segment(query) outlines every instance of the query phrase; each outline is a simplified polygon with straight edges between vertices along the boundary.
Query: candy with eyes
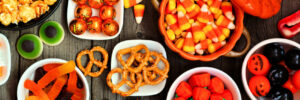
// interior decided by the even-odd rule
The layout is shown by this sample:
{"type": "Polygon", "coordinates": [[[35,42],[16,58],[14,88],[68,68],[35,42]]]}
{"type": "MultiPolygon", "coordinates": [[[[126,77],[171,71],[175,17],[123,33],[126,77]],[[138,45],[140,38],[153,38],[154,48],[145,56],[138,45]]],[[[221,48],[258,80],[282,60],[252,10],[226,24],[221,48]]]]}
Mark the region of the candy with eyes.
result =
{"type": "Polygon", "coordinates": [[[85,4],[87,0],[72,0],[78,4],[85,4]]]}
{"type": "Polygon", "coordinates": [[[264,76],[258,75],[259,76],[255,76],[250,79],[249,84],[250,91],[256,96],[265,96],[269,93],[270,89],[270,83],[268,79],[264,76]]]}
{"type": "Polygon", "coordinates": [[[270,64],[268,60],[264,55],[260,54],[255,54],[253,55],[249,58],[247,65],[248,69],[251,73],[252,73],[256,75],[262,75],[266,74],[269,70],[270,68],[270,64]]]}
{"type": "Polygon", "coordinates": [[[80,19],[76,19],[72,20],[69,26],[70,31],[74,34],[76,35],[80,35],[84,33],[86,31],[87,27],[86,22],[82,19],[78,18],[80,19]]]}
{"type": "Polygon", "coordinates": [[[91,18],[92,12],[92,8],[87,5],[83,4],[82,5],[78,5],[76,8],[74,14],[75,12],[75,17],[78,18],[83,18],[85,20],[89,18],[90,16],[91,18]]]}
{"type": "Polygon", "coordinates": [[[114,5],[118,3],[120,1],[118,0],[104,0],[104,2],[108,5],[114,5]]]}
{"type": "Polygon", "coordinates": [[[89,0],[88,3],[92,8],[101,8],[99,7],[103,6],[104,2],[103,0],[89,0]]]}
{"type": "Polygon", "coordinates": [[[119,26],[117,22],[111,19],[108,19],[106,20],[102,23],[102,30],[104,34],[111,36],[115,35],[117,32],[118,34],[119,26]]]}
{"type": "Polygon", "coordinates": [[[116,11],[114,7],[112,6],[102,6],[99,12],[99,15],[102,20],[110,19],[114,19],[116,16],[116,11]]]}
{"type": "Polygon", "coordinates": [[[94,16],[94,17],[89,18],[87,21],[87,26],[90,33],[100,33],[101,31],[101,27],[102,23],[101,18],[97,17],[94,16]]]}
{"type": "Polygon", "coordinates": [[[273,44],[269,44],[264,47],[263,54],[269,59],[270,63],[275,64],[283,60],[285,55],[285,53],[284,49],[282,45],[278,43],[271,43],[273,44]]]}
{"type": "Polygon", "coordinates": [[[288,79],[289,77],[289,73],[288,71],[284,66],[280,65],[273,65],[270,70],[267,76],[267,77],[272,85],[273,86],[280,86],[284,84],[288,79]]]}

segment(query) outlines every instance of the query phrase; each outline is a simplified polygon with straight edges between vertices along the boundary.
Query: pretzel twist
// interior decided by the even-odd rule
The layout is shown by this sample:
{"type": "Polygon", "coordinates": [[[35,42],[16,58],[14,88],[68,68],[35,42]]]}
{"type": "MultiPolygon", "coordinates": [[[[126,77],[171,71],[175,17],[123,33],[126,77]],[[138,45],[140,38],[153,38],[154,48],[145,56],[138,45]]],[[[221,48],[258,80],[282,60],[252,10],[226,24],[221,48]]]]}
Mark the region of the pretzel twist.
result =
{"type": "Polygon", "coordinates": [[[107,68],[108,56],[108,55],[107,51],[103,48],[99,46],[97,46],[95,47],[90,50],[84,50],[80,52],[77,56],[76,63],[77,61],[77,65],[82,72],[83,72],[85,76],[88,75],[93,77],[97,77],[101,75],[104,70],[105,69],[107,68]],[[83,55],[88,55],[89,59],[89,61],[86,67],[83,67],[81,61],[82,56],[85,56],[83,55]],[[94,58],[94,52],[100,52],[102,54],[103,58],[103,62],[100,61],[94,58]],[[91,70],[93,66],[94,63],[99,69],[100,67],[100,70],[96,72],[91,72],[91,70]]]}

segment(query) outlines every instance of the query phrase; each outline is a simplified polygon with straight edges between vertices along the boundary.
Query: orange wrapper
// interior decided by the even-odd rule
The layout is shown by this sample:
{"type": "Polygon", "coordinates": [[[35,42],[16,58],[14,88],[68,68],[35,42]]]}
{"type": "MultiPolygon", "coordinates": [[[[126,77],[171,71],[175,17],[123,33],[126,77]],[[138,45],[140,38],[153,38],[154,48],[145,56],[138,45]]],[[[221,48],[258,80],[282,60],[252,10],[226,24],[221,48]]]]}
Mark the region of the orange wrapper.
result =
{"type": "Polygon", "coordinates": [[[232,4],[230,2],[224,1],[223,3],[222,1],[221,7],[222,11],[227,18],[232,21],[236,18],[235,17],[233,14],[232,9],[232,4]]]}
{"type": "Polygon", "coordinates": [[[37,84],[31,80],[25,80],[24,85],[25,88],[28,89],[33,92],[33,94],[39,98],[41,100],[50,100],[48,96],[42,89],[42,87],[41,87],[37,84]]]}
{"type": "Polygon", "coordinates": [[[75,63],[74,61],[70,61],[66,63],[47,72],[41,79],[37,82],[40,87],[43,88],[45,87],[51,82],[57,78],[61,76],[71,72],[75,70],[75,63]]]}
{"type": "Polygon", "coordinates": [[[139,25],[141,23],[144,13],[145,6],[142,4],[138,4],[134,6],[134,12],[136,21],[139,25]]]}
{"type": "Polygon", "coordinates": [[[140,3],[141,2],[143,1],[141,0],[124,0],[124,6],[125,8],[129,8],[135,6],[135,5],[140,3]]]}

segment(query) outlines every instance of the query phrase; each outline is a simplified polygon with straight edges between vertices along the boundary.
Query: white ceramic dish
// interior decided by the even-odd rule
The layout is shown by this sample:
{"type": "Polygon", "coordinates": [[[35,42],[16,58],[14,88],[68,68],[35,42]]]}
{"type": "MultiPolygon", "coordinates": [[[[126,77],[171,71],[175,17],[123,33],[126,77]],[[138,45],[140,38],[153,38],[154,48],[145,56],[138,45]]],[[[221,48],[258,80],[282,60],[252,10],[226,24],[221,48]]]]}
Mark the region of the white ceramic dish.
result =
{"type": "Polygon", "coordinates": [[[0,77],[0,85],[2,85],[6,83],[9,78],[10,74],[11,66],[11,58],[10,45],[8,40],[4,35],[0,33],[0,46],[1,44],[0,49],[0,66],[4,66],[3,71],[3,75],[4,76],[0,77]]]}
{"type": "MultiPolygon", "coordinates": [[[[293,41],[287,39],[276,38],[272,39],[265,40],[259,43],[252,48],[248,53],[245,58],[243,62],[242,69],[242,79],[245,90],[250,98],[252,100],[268,100],[262,97],[258,98],[253,95],[250,90],[248,84],[248,82],[253,75],[250,72],[247,68],[247,62],[251,55],[258,53],[262,53],[263,47],[268,44],[273,43],[279,43],[284,46],[285,51],[286,51],[292,48],[297,47],[295,48],[300,48],[300,44],[297,43],[293,41]]],[[[299,100],[300,98],[300,91],[296,92],[298,93],[294,93],[294,100],[299,100]]]]}
{"type": "MultiPolygon", "coordinates": [[[[102,33],[97,33],[93,34],[88,32],[88,29],[84,34],[80,35],[77,35],[70,33],[74,36],[81,39],[94,40],[107,40],[115,38],[119,35],[122,29],[123,24],[124,12],[124,7],[123,0],[119,0],[119,1],[114,7],[116,10],[116,18],[114,20],[119,24],[119,28],[118,33],[113,36],[108,36],[101,32],[102,33]]],[[[75,18],[74,15],[75,7],[76,9],[77,5],[73,0],[68,0],[67,15],[67,19],[68,25],[69,27],[69,23],[75,18]]],[[[99,9],[96,9],[92,8],[92,16],[99,16],[99,9]]],[[[68,29],[70,32],[69,28],[68,29]]]]}
{"type": "Polygon", "coordinates": [[[241,100],[241,97],[240,92],[238,87],[232,78],[224,72],[220,70],[210,67],[198,67],[189,70],[180,75],[173,83],[170,88],[168,92],[166,100],[173,100],[174,95],[177,87],[178,87],[179,83],[183,81],[187,81],[191,76],[198,73],[202,73],[206,72],[212,74],[210,75],[215,76],[221,79],[224,83],[226,88],[230,90],[232,94],[233,98],[233,100],[241,100]]]}
{"type": "MultiPolygon", "coordinates": [[[[123,49],[135,46],[141,44],[143,44],[147,46],[149,50],[154,51],[158,51],[156,52],[162,53],[162,54],[166,59],[167,57],[166,52],[163,46],[159,43],[154,41],[148,40],[126,40],[128,41],[123,41],[119,43],[114,47],[111,58],[111,69],[113,69],[121,65],[118,61],[116,57],[117,52],[121,49],[123,49]]],[[[166,78],[165,80],[160,83],[161,84],[150,86],[152,85],[146,85],[139,88],[139,91],[136,92],[131,95],[132,96],[148,96],[157,94],[161,92],[165,86],[166,82],[166,78]]],[[[121,76],[117,74],[114,74],[112,77],[112,83],[116,84],[121,78],[121,76]]],[[[128,90],[126,86],[123,86],[119,89],[122,91],[126,91],[128,90]]],[[[163,68],[163,63],[160,62],[158,65],[158,67],[163,68]]]]}
{"type": "MultiPolygon", "coordinates": [[[[25,100],[29,93],[29,90],[24,88],[24,83],[26,79],[34,80],[32,79],[34,79],[35,71],[37,68],[41,67],[46,64],[55,63],[66,63],[67,61],[65,60],[53,58],[49,58],[47,59],[41,60],[33,64],[28,68],[26,70],[21,77],[21,78],[18,84],[17,91],[17,99],[20,100],[25,100]]],[[[89,88],[87,80],[81,71],[76,67],[75,68],[76,71],[83,83],[85,95],[84,98],[84,100],[89,100],[90,94],[89,88]]]]}

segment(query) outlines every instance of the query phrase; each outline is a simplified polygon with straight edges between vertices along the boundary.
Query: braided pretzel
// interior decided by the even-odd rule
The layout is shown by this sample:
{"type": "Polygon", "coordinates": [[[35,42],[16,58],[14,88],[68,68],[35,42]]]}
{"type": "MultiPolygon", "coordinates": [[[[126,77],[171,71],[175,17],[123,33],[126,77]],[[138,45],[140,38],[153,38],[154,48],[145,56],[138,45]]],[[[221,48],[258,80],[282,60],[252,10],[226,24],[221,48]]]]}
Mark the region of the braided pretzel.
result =
{"type": "Polygon", "coordinates": [[[107,51],[103,48],[99,46],[95,47],[90,50],[84,50],[80,52],[77,56],[76,63],[77,61],[77,65],[82,72],[83,70],[83,72],[85,76],[88,75],[94,77],[98,77],[104,70],[105,69],[107,68],[108,56],[108,55],[107,51]],[[85,69],[84,66],[83,68],[81,61],[81,57],[84,55],[88,55],[89,57],[89,61],[85,69]],[[94,52],[100,52],[102,54],[103,58],[103,62],[100,61],[94,58],[94,52]],[[91,72],[91,70],[94,63],[98,68],[99,66],[100,70],[96,72],[91,72]]]}
{"type": "Polygon", "coordinates": [[[167,75],[169,71],[169,63],[162,55],[162,54],[155,52],[150,52],[151,56],[154,56],[155,58],[155,60],[153,64],[149,67],[144,67],[143,72],[143,78],[145,82],[146,83],[150,85],[154,85],[158,84],[168,77],[168,75],[167,75]],[[157,66],[160,61],[162,61],[165,65],[164,69],[162,70],[159,68],[157,66]],[[156,74],[159,74],[154,76],[154,77],[160,75],[158,76],[160,77],[153,78],[153,76],[150,74],[150,77],[148,73],[156,74]]]}
{"type": "Polygon", "coordinates": [[[108,75],[106,81],[107,79],[107,83],[110,88],[111,88],[112,92],[113,93],[117,93],[121,95],[122,96],[129,96],[135,92],[139,90],[138,89],[140,86],[142,82],[142,75],[138,74],[137,75],[137,82],[134,84],[127,80],[128,71],[124,70],[120,68],[116,68],[112,70],[111,70],[108,75]],[[115,74],[116,73],[120,73],[122,77],[121,81],[119,83],[115,84],[112,83],[111,79],[113,74],[115,74]],[[125,84],[127,84],[131,89],[125,92],[124,91],[120,91],[119,88],[125,84]]]}
{"type": "Polygon", "coordinates": [[[117,59],[119,60],[121,64],[124,68],[125,70],[129,70],[131,72],[137,73],[142,71],[143,67],[146,65],[150,55],[148,48],[144,45],[137,45],[137,46],[130,48],[126,48],[119,51],[118,51],[117,55],[117,59]],[[144,58],[140,63],[138,67],[134,68],[131,66],[133,63],[135,59],[135,55],[140,51],[144,49],[145,50],[145,54],[144,58]],[[122,56],[126,54],[131,54],[131,55],[127,60],[126,62],[124,61],[122,57],[124,57],[122,56]]]}

